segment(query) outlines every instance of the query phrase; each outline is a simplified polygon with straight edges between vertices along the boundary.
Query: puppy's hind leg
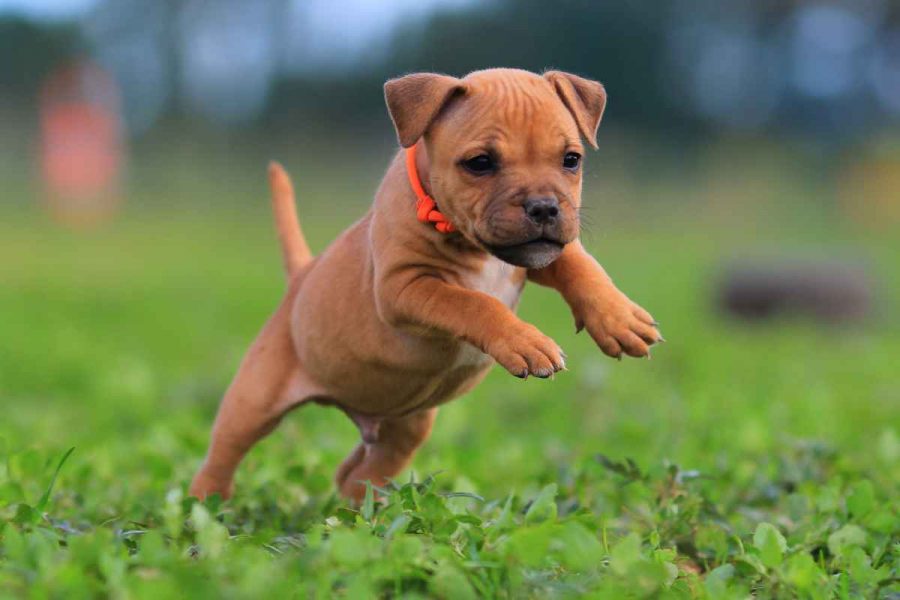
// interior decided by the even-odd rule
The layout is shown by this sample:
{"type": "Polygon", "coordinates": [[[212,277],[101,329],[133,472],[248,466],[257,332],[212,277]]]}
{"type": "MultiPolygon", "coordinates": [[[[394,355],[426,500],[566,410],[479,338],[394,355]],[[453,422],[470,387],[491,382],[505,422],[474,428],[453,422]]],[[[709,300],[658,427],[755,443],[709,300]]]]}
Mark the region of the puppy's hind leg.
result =
{"type": "Polygon", "coordinates": [[[365,440],[354,449],[338,470],[335,481],[342,495],[356,502],[361,502],[365,494],[365,481],[370,481],[377,486],[383,486],[389,478],[396,476],[410,463],[416,451],[429,438],[437,411],[436,407],[399,418],[387,419],[381,422],[377,435],[377,440],[365,440]]]}
{"type": "Polygon", "coordinates": [[[294,294],[289,293],[251,346],[222,401],[213,427],[210,446],[204,463],[194,478],[190,488],[190,494],[201,499],[218,492],[224,499],[232,494],[234,473],[239,463],[254,444],[273,430],[286,412],[317,394],[314,386],[306,377],[296,357],[290,334],[290,305],[294,294]]]}

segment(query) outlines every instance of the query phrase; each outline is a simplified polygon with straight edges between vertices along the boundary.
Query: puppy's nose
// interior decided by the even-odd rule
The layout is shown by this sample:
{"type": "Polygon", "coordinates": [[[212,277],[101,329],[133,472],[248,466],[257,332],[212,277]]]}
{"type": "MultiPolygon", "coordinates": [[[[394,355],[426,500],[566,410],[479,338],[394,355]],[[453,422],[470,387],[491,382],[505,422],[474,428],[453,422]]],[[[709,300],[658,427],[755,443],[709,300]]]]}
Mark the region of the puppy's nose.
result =
{"type": "Polygon", "coordinates": [[[528,199],[524,202],[523,207],[528,217],[534,222],[538,224],[546,224],[555,221],[559,214],[559,203],[557,199],[553,197],[537,197],[528,199]]]}

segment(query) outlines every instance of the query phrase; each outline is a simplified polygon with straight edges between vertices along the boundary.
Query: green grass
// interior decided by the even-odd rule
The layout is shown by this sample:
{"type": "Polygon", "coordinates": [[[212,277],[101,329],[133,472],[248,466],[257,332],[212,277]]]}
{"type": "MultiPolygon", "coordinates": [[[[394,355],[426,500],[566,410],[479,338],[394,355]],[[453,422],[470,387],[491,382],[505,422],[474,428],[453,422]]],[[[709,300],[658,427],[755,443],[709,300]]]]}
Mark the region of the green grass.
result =
{"type": "MultiPolygon", "coordinates": [[[[625,291],[655,314],[668,340],[649,361],[610,361],[574,329],[565,305],[545,289],[527,288],[521,314],[557,340],[569,354],[570,370],[550,381],[520,381],[496,369],[474,393],[441,409],[434,435],[382,504],[353,509],[335,497],[331,476],[358,436],[350,421],[333,409],[310,407],[294,413],[247,458],[240,471],[234,500],[197,504],[186,497],[186,486],[201,458],[218,401],[244,351],[283,291],[277,247],[270,229],[261,168],[236,184],[173,177],[166,188],[140,171],[132,207],[166,192],[157,209],[131,208],[118,222],[93,233],[67,232],[22,209],[3,212],[0,228],[0,596],[45,598],[278,597],[697,597],[897,597],[900,561],[898,499],[900,475],[900,328],[888,309],[897,306],[900,241],[861,234],[814,208],[799,208],[757,230],[744,209],[732,223],[697,220],[698,205],[628,202],[649,189],[611,188],[621,202],[607,207],[596,196],[590,245],[625,291]],[[754,326],[732,323],[713,311],[712,290],[719,261],[762,245],[863,256],[882,279],[881,311],[863,325],[832,327],[787,320],[754,326]]],[[[362,183],[313,184],[295,167],[306,229],[319,249],[359,213],[376,174],[366,170],[362,183]]],[[[687,180],[671,196],[692,193],[687,180]]]]}

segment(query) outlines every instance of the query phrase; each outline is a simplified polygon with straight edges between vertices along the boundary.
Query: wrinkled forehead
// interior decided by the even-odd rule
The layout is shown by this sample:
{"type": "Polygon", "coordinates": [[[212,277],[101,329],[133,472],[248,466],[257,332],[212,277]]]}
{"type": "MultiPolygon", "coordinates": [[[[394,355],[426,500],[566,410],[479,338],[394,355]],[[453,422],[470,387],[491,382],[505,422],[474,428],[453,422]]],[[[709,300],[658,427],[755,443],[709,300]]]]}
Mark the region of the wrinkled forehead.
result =
{"type": "Polygon", "coordinates": [[[466,93],[453,100],[442,119],[445,125],[442,129],[459,143],[517,147],[552,146],[565,146],[580,147],[579,133],[575,121],[563,104],[550,83],[542,77],[529,73],[506,75],[476,73],[465,78],[466,93]]]}

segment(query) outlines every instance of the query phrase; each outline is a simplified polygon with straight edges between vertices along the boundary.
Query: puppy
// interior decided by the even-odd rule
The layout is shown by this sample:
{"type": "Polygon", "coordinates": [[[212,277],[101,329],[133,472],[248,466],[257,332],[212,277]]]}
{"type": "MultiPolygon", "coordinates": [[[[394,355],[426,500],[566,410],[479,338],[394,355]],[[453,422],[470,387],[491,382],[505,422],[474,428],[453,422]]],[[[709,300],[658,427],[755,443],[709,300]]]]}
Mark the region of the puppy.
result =
{"type": "Polygon", "coordinates": [[[621,292],[578,241],[584,141],[596,148],[596,134],[607,100],[602,84],[555,70],[539,75],[511,68],[477,71],[461,79],[437,74],[413,74],[386,82],[385,97],[401,146],[378,189],[372,209],[319,256],[313,258],[298,225],[290,181],[279,165],[269,167],[274,210],[288,281],[288,292],[249,350],[221,404],[206,459],[191,484],[191,494],[202,498],[214,493],[231,496],[235,469],[254,443],[273,430],[288,410],[312,402],[339,407],[356,423],[363,439],[336,472],[336,485],[343,496],[360,501],[367,480],[378,486],[399,473],[429,436],[439,405],[466,393],[482,380],[494,361],[515,376],[547,378],[565,367],[565,355],[553,340],[514,314],[526,280],[556,289],[571,307],[578,330],[584,329],[609,356],[649,356],[649,347],[662,339],[653,318],[621,292]]]}

